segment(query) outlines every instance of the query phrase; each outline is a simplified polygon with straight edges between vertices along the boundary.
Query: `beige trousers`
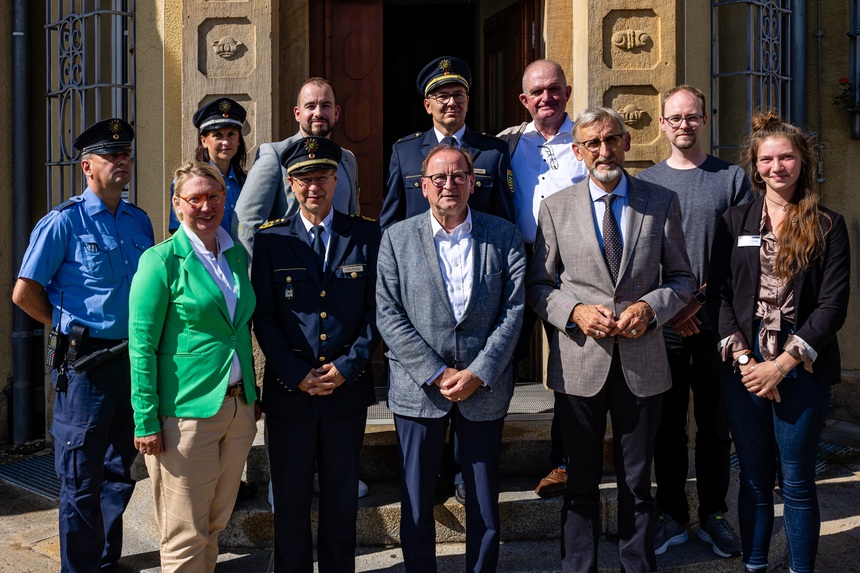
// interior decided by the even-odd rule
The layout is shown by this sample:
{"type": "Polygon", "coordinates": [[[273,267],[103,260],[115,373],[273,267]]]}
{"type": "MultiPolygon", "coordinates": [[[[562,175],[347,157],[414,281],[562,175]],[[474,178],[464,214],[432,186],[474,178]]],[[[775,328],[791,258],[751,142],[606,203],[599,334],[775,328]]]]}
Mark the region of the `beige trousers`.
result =
{"type": "Polygon", "coordinates": [[[159,456],[145,456],[153,488],[156,517],[160,533],[160,552],[162,573],[213,573],[218,555],[218,536],[226,526],[233,509],[246,458],[256,434],[253,406],[246,404],[243,398],[230,397],[225,399],[219,411],[211,418],[186,418],[162,417],[162,439],[165,451],[159,456]]]}

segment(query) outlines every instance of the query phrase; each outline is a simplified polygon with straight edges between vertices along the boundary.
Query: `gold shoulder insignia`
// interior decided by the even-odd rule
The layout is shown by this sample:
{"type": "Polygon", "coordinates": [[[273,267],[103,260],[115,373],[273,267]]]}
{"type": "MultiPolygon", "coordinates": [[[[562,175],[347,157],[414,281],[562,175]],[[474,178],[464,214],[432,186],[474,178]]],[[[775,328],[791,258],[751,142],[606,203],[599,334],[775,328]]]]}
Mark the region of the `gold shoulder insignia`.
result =
{"type": "Polygon", "coordinates": [[[370,222],[377,222],[377,219],[372,218],[364,215],[359,215],[351,214],[350,216],[351,218],[355,218],[357,217],[363,220],[370,222]]]}
{"type": "Polygon", "coordinates": [[[259,230],[263,230],[272,227],[286,222],[288,220],[285,218],[279,218],[281,219],[272,220],[265,223],[260,226],[259,230]]]}

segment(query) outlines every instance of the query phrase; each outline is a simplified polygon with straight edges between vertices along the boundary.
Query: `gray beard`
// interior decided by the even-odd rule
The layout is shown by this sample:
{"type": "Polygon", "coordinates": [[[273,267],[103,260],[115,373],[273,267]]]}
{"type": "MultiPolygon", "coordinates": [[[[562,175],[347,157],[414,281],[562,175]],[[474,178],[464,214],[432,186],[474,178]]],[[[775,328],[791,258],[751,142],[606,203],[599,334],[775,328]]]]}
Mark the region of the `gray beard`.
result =
{"type": "Polygon", "coordinates": [[[605,182],[610,182],[619,179],[623,173],[622,167],[616,164],[611,170],[597,169],[601,166],[596,165],[590,169],[591,176],[598,181],[605,182]]]}

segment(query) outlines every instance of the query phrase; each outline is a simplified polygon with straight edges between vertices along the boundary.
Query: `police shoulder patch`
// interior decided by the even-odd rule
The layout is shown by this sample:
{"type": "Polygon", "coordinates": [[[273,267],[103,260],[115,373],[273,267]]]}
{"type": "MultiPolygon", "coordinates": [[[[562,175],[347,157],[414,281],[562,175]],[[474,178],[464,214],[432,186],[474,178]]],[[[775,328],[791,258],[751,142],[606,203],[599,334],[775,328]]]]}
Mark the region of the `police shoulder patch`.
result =
{"type": "Polygon", "coordinates": [[[514,179],[513,174],[511,169],[508,169],[507,172],[506,177],[508,186],[511,193],[515,192],[514,191],[514,179]]]}

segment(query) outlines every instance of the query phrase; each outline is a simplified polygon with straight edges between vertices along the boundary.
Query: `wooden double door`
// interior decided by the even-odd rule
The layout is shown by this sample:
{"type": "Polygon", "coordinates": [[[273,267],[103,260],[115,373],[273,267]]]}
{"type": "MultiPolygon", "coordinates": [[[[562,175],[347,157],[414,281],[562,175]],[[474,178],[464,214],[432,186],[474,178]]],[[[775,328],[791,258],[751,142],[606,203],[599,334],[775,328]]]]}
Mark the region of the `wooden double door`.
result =
{"type": "MultiPolygon", "coordinates": [[[[353,151],[358,158],[362,214],[377,217],[382,205],[386,172],[392,144],[403,135],[428,129],[430,122],[415,84],[417,73],[434,57],[448,55],[462,58],[471,64],[474,76],[467,122],[470,127],[492,133],[525,120],[524,109],[518,100],[522,72],[526,64],[537,57],[540,23],[537,19],[539,0],[516,0],[487,18],[482,16],[491,0],[441,2],[422,4],[377,0],[315,0],[309,3],[309,37],[317,39],[309,48],[309,75],[329,78],[336,91],[341,117],[334,129],[333,137],[340,145],[353,151]],[[483,53],[479,53],[480,35],[484,37],[483,53]]],[[[282,94],[282,109],[292,109],[295,94],[282,94]]]]}

